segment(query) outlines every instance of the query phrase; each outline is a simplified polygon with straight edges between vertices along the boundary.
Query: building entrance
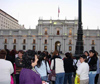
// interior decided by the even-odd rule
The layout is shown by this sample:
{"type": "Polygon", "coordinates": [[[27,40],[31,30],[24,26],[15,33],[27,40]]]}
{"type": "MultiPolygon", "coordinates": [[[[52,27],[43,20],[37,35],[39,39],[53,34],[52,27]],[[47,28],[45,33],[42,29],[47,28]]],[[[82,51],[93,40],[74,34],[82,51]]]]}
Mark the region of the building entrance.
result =
{"type": "Polygon", "coordinates": [[[56,41],[58,42],[55,42],[55,50],[59,51],[60,53],[60,49],[61,45],[60,41],[56,41]]]}

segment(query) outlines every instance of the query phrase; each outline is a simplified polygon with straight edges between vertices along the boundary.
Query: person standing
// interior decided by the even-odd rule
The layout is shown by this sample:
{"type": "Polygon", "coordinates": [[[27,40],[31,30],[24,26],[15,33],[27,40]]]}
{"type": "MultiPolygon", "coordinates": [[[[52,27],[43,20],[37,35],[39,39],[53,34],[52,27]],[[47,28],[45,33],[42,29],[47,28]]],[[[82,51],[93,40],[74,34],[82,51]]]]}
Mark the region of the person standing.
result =
{"type": "MultiPolygon", "coordinates": [[[[35,51],[31,50],[28,50],[28,51],[24,53],[23,58],[23,69],[21,70],[19,80],[20,84],[42,84],[42,80],[41,80],[40,76],[35,69],[35,67],[37,64],[38,59],[36,54],[35,51]]],[[[44,80],[43,83],[45,84],[44,80]]]]}
{"type": "Polygon", "coordinates": [[[98,82],[99,74],[100,73],[99,70],[99,61],[98,52],[96,52],[96,55],[98,59],[97,60],[97,73],[95,79],[95,84],[99,83],[98,82]]]}
{"type": "Polygon", "coordinates": [[[89,58],[89,54],[88,51],[84,51],[84,55],[88,56],[87,57],[87,60],[89,58]]]}
{"type": "Polygon", "coordinates": [[[23,66],[22,61],[22,57],[24,53],[22,50],[19,50],[18,52],[18,56],[15,60],[16,70],[16,76],[15,74],[16,78],[16,84],[19,84],[19,75],[21,70],[23,66]]]}
{"type": "Polygon", "coordinates": [[[94,84],[95,80],[95,78],[97,71],[97,58],[95,50],[90,50],[89,53],[88,63],[89,65],[89,84],[94,84]]]}
{"type": "Polygon", "coordinates": [[[60,57],[58,51],[54,51],[53,55],[51,59],[51,68],[52,70],[55,65],[55,67],[56,77],[55,84],[63,84],[64,82],[64,78],[65,74],[64,69],[64,65],[63,61],[60,57]],[[55,60],[55,64],[54,63],[55,60]]]}
{"type": "Polygon", "coordinates": [[[89,75],[89,67],[88,63],[85,62],[86,58],[86,55],[82,55],[81,57],[80,55],[80,61],[81,63],[76,72],[80,77],[80,84],[88,84],[89,82],[89,78],[88,73],[89,75]]]}
{"type": "Polygon", "coordinates": [[[5,60],[6,58],[6,54],[7,54],[5,50],[1,50],[0,53],[0,84],[10,84],[11,80],[11,75],[13,72],[14,71],[12,63],[9,61],[5,60]]]}
{"type": "Polygon", "coordinates": [[[69,53],[65,53],[66,58],[65,56],[64,61],[64,67],[65,73],[64,84],[67,84],[67,80],[69,84],[72,84],[72,78],[73,66],[73,59],[71,58],[71,54],[69,53]]]}
{"type": "Polygon", "coordinates": [[[52,72],[50,70],[50,68],[48,62],[46,61],[46,57],[45,53],[41,53],[39,56],[39,59],[37,63],[37,66],[35,66],[36,71],[40,74],[42,81],[44,81],[49,82],[47,74],[48,73],[52,72]]]}

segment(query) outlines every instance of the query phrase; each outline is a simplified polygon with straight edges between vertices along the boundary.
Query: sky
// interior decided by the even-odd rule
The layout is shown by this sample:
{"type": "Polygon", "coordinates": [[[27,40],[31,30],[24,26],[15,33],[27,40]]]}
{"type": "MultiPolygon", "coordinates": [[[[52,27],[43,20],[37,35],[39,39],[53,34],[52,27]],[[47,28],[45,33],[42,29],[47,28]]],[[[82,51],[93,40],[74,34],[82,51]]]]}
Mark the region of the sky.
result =
{"type": "MultiPolygon", "coordinates": [[[[19,22],[19,24],[23,25],[23,23],[28,30],[28,28],[35,29],[36,27],[36,26],[38,23],[39,18],[42,18],[44,20],[54,19],[54,20],[58,19],[58,6],[60,9],[59,20],[65,20],[65,18],[69,20],[79,19],[78,18],[78,0],[0,0],[0,9],[1,9],[18,20],[19,22]]],[[[99,28],[100,30],[100,0],[82,0],[82,17],[83,29],[97,29],[99,28]]]]}

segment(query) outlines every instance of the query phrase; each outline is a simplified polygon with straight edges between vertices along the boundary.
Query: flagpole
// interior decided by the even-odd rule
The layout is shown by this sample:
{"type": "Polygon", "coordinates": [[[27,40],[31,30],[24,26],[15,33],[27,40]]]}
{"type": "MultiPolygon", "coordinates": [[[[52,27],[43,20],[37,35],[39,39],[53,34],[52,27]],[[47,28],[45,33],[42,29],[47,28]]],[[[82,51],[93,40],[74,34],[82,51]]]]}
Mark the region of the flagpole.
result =
{"type": "Polygon", "coordinates": [[[59,18],[60,9],[58,5],[58,7],[58,20],[59,18]]]}

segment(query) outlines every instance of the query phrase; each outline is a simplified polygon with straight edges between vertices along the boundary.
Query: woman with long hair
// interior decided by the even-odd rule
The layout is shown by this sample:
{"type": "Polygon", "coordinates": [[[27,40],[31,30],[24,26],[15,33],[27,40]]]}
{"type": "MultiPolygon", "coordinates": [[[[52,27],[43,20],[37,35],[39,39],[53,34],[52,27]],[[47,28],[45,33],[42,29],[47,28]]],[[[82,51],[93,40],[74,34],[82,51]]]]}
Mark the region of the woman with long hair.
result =
{"type": "Polygon", "coordinates": [[[41,53],[38,58],[39,59],[37,65],[36,67],[35,65],[35,68],[40,75],[43,82],[44,81],[49,82],[48,78],[47,73],[50,73],[50,70],[48,62],[46,61],[46,57],[45,53],[41,53]]]}
{"type": "Polygon", "coordinates": [[[89,84],[94,84],[95,76],[96,76],[97,64],[97,58],[95,50],[90,50],[89,53],[88,63],[89,65],[89,84]]]}

